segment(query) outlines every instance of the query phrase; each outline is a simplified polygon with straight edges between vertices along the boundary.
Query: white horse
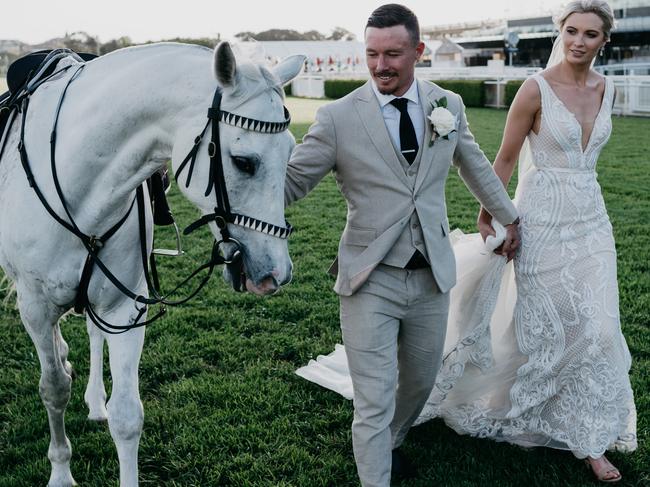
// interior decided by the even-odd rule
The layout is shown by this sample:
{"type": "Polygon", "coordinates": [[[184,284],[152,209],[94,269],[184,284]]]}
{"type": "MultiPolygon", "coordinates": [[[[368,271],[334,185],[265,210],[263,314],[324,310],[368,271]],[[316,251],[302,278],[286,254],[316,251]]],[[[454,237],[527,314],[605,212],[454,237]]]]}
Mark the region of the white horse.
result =
{"type": "MultiPolygon", "coordinates": [[[[208,121],[206,115],[218,86],[223,94],[221,109],[249,119],[263,120],[262,130],[248,130],[231,118],[218,123],[224,178],[232,211],[257,218],[276,230],[265,233],[230,222],[226,228],[241,245],[246,287],[257,294],[270,294],[291,279],[291,265],[285,240],[277,237],[277,229],[285,229],[283,192],[286,164],[295,142],[288,131],[266,129],[288,126],[281,85],[296,77],[303,65],[303,56],[290,57],[271,71],[253,64],[237,65],[230,46],[223,42],[214,50],[182,44],[158,44],[121,50],[91,61],[75,74],[77,65],[40,86],[31,97],[24,127],[24,145],[35,183],[54,212],[69,223],[71,217],[84,235],[101,235],[127,214],[123,224],[97,253],[108,269],[135,295],[147,296],[140,250],[138,211],[130,211],[136,188],[171,158],[174,172],[196,141],[208,121]],[[57,125],[56,168],[69,217],[54,187],[49,142],[52,126],[57,125]],[[57,105],[67,85],[57,122],[57,105]]],[[[72,379],[67,346],[57,322],[73,305],[88,252],[82,241],[50,216],[29,183],[18,152],[22,114],[18,116],[8,136],[0,164],[0,265],[14,282],[21,319],[36,348],[41,366],[40,393],[48,414],[51,436],[48,454],[51,464],[50,486],[76,485],[70,470],[71,446],[64,429],[64,413],[70,397],[72,379]]],[[[85,397],[92,419],[107,419],[118,452],[121,486],[134,486],[138,484],[137,453],[144,417],[138,389],[138,367],[144,339],[144,326],[119,334],[102,333],[87,317],[87,326],[91,342],[91,374],[85,397]],[[107,404],[101,369],[104,339],[108,344],[113,393],[107,404]]],[[[109,323],[123,325],[146,319],[137,311],[143,307],[117,289],[96,266],[87,289],[88,299],[96,313],[109,323]]],[[[200,141],[193,168],[184,167],[178,186],[205,216],[216,210],[215,189],[205,196],[211,168],[208,147],[214,151],[214,144],[200,141]],[[190,186],[184,184],[191,171],[190,186]]],[[[151,211],[146,208],[146,251],[151,252],[152,236],[151,211]]],[[[235,251],[233,244],[224,245],[226,257],[235,251]]],[[[214,221],[209,222],[214,235],[221,239],[214,221]]]]}

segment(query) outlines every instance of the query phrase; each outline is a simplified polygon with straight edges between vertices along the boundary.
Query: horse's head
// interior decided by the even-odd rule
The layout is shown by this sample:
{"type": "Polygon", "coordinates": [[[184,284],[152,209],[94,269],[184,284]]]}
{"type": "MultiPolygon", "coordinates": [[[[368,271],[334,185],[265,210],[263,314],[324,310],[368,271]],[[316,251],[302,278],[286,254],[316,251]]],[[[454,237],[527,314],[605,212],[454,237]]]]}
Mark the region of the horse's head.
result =
{"type": "Polygon", "coordinates": [[[215,48],[213,66],[221,97],[220,106],[211,108],[212,118],[197,152],[195,162],[183,170],[195,173],[192,183],[185,186],[187,174],[180,177],[179,186],[210,220],[210,227],[217,240],[224,240],[224,234],[219,227],[225,225],[219,214],[229,206],[226,229],[228,236],[221,246],[226,259],[230,260],[239,249],[241,253],[241,265],[227,265],[223,276],[235,286],[242,278],[247,289],[257,294],[271,294],[291,279],[292,266],[286,239],[290,230],[284,218],[284,183],[287,161],[296,142],[288,129],[287,113],[284,107],[282,85],[294,78],[300,71],[304,62],[304,56],[291,56],[271,70],[259,65],[249,64],[238,65],[228,43],[223,42],[215,48]],[[218,144],[209,143],[214,123],[218,124],[218,144]],[[220,146],[221,161],[216,163],[209,153],[219,153],[220,146]]]}

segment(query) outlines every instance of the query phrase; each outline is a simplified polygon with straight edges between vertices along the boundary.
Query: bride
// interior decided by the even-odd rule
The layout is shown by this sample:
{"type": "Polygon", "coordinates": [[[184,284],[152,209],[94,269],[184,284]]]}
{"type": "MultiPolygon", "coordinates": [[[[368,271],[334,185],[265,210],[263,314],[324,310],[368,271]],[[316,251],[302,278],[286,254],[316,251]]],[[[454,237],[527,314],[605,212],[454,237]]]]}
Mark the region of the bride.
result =
{"type": "MultiPolygon", "coordinates": [[[[486,251],[479,234],[456,236],[455,250],[458,267],[458,285],[452,290],[449,324],[443,365],[432,393],[418,422],[441,416],[456,432],[530,447],[541,446],[570,450],[577,457],[586,461],[599,481],[616,483],[623,477],[604,455],[607,449],[630,452],[636,449],[636,412],[628,374],[632,360],[620,328],[615,246],[611,227],[595,172],[596,161],[611,132],[611,111],[615,94],[613,83],[590,68],[595,58],[607,42],[615,20],[610,6],[603,0],[578,0],[570,2],[556,22],[560,32],[546,69],[524,82],[509,111],[502,143],[493,167],[507,187],[519,155],[519,180],[515,200],[520,216],[521,246],[513,264],[506,264],[506,258],[486,251]]],[[[334,353],[296,371],[300,375],[351,398],[351,389],[343,347],[338,345],[334,353]]],[[[479,233],[493,247],[497,245],[490,215],[482,209],[479,216],[479,233]]]]}

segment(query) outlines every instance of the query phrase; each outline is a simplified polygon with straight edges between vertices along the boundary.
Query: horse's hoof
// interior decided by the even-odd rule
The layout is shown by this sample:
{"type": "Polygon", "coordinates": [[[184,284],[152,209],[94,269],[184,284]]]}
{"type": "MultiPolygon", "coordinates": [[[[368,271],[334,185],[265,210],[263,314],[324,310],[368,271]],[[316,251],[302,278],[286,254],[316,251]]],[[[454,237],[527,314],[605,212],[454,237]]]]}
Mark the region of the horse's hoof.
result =
{"type": "Polygon", "coordinates": [[[56,475],[53,471],[48,483],[46,487],[72,487],[78,485],[74,479],[69,471],[67,472],[62,472],[56,475]]]}
{"type": "Polygon", "coordinates": [[[87,418],[89,421],[98,422],[106,422],[108,419],[107,413],[89,413],[87,418]]]}
{"type": "Polygon", "coordinates": [[[108,419],[108,415],[106,407],[103,403],[96,407],[91,407],[87,402],[87,406],[89,407],[89,412],[87,418],[89,421],[98,422],[106,422],[108,419]]]}

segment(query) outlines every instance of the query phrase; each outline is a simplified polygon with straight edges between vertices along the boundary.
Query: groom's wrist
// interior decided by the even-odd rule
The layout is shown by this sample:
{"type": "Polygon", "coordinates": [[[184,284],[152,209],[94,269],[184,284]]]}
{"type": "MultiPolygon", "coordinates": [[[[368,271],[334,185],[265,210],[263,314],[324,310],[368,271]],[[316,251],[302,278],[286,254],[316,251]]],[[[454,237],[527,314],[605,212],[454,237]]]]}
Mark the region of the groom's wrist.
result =
{"type": "Polygon", "coordinates": [[[514,225],[518,225],[520,222],[520,217],[517,217],[514,221],[507,225],[505,226],[514,225]]]}

